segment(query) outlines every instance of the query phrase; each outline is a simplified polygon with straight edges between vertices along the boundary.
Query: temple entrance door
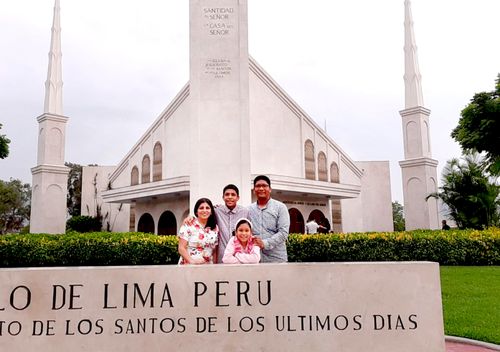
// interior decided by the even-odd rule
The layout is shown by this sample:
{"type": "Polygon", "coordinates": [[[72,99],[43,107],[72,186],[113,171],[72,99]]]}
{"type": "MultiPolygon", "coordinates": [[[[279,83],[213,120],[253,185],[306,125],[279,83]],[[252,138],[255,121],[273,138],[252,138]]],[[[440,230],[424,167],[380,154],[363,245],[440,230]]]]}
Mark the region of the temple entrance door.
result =
{"type": "Polygon", "coordinates": [[[176,235],[177,233],[177,224],[175,216],[171,211],[164,211],[160,217],[158,225],[158,235],[176,235]]]}
{"type": "Polygon", "coordinates": [[[330,223],[323,213],[323,212],[318,209],[315,209],[309,214],[308,221],[312,219],[313,219],[320,225],[324,227],[325,228],[321,228],[317,231],[320,233],[329,233],[331,230],[331,225],[330,223]]]}
{"type": "Polygon", "coordinates": [[[137,231],[139,232],[150,233],[155,233],[155,229],[154,220],[152,216],[148,213],[144,213],[140,218],[138,223],[138,227],[137,231]]]}
{"type": "Polygon", "coordinates": [[[290,226],[289,233],[305,233],[305,226],[304,219],[301,213],[298,209],[294,208],[290,208],[289,210],[290,220],[290,226]]]}

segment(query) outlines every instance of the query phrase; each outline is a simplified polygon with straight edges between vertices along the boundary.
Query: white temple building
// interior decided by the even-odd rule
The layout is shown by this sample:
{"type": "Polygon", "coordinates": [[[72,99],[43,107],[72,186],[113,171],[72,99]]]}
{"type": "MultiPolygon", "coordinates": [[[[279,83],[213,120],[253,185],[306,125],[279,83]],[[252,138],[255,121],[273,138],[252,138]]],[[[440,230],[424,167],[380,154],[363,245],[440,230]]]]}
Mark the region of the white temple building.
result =
{"type": "MultiPolygon", "coordinates": [[[[355,161],[296,103],[248,53],[247,0],[190,0],[190,76],[188,82],[115,167],[84,166],[82,189],[82,215],[96,215],[98,210],[104,217],[103,228],[112,231],[140,231],[161,234],[175,234],[182,220],[191,212],[195,201],[201,197],[209,197],[215,205],[222,203],[222,188],[231,182],[240,188],[240,204],[249,205],[252,201],[252,179],[262,173],[271,178],[272,197],[286,203],[291,217],[290,233],[303,232],[306,220],[311,217],[330,226],[333,232],[393,231],[389,161],[355,161]]],[[[410,98],[402,112],[405,137],[405,161],[401,162],[405,183],[405,208],[422,213],[421,200],[416,208],[411,197],[425,198],[425,194],[413,187],[412,180],[433,165],[435,175],[435,161],[431,159],[428,126],[428,110],[424,108],[422,100],[410,98]],[[414,152],[414,143],[429,146],[424,152],[414,152]],[[406,121],[412,115],[419,128],[406,121]]],[[[419,79],[418,65],[406,64],[405,83],[411,75],[419,79]]],[[[413,85],[406,83],[407,97],[421,93],[420,81],[413,85]]],[[[428,219],[437,209],[431,207],[424,211],[428,219]]],[[[416,63],[416,46],[412,37],[409,47],[414,49],[416,63]]],[[[421,226],[433,228],[433,220],[421,226]]],[[[426,186],[431,193],[435,184],[426,186]]],[[[407,0],[404,7],[411,6],[407,0]]]]}

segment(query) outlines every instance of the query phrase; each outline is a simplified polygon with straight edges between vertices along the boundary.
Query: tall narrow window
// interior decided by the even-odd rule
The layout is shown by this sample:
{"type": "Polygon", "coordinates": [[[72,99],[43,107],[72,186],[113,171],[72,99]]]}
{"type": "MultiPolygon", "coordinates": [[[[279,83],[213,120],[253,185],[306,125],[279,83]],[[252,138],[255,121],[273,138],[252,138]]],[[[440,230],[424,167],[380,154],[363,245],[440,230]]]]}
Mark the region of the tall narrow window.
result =
{"type": "Polygon", "coordinates": [[[314,180],[315,178],[315,161],[314,146],[311,140],[307,140],[305,143],[304,147],[305,163],[305,178],[308,179],[314,180]]]}
{"type": "Polygon", "coordinates": [[[141,183],[149,183],[150,181],[151,165],[150,161],[150,157],[147,155],[146,154],[143,158],[142,162],[142,166],[141,183]]]}
{"type": "Polygon", "coordinates": [[[336,233],[338,233],[342,232],[342,211],[341,200],[339,199],[332,199],[332,231],[336,233]]]}
{"type": "Polygon", "coordinates": [[[137,166],[135,166],[132,168],[131,175],[131,186],[140,184],[139,183],[139,172],[137,166]]]}
{"type": "Polygon", "coordinates": [[[130,204],[130,210],[129,227],[129,231],[131,232],[135,232],[135,213],[136,203],[134,202],[130,204]]]}
{"type": "MultiPolygon", "coordinates": [[[[340,199],[332,199],[332,231],[337,233],[342,232],[342,208],[340,199]]],[[[330,168],[330,181],[333,183],[340,183],[339,168],[336,162],[332,162],[330,168]]]]}
{"type": "Polygon", "coordinates": [[[338,183],[340,182],[339,171],[338,165],[334,162],[332,162],[330,168],[330,181],[333,183],[338,183]]]}
{"type": "Polygon", "coordinates": [[[328,182],[327,165],[327,161],[326,156],[324,152],[320,152],[318,155],[318,180],[328,182]]]}
{"type": "Polygon", "coordinates": [[[154,147],[153,154],[153,182],[162,180],[162,147],[160,143],[161,142],[157,142],[154,147]]]}

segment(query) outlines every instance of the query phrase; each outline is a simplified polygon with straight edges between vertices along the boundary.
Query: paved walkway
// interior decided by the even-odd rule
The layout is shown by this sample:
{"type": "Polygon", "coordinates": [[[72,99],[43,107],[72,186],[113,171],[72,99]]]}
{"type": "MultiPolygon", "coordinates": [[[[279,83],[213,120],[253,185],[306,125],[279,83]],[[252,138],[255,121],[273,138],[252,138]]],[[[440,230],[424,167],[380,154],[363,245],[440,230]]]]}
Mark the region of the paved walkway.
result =
{"type": "Polygon", "coordinates": [[[492,344],[485,343],[478,341],[465,339],[461,338],[451,337],[446,337],[445,346],[446,344],[446,352],[496,352],[500,351],[500,346],[492,344]]]}

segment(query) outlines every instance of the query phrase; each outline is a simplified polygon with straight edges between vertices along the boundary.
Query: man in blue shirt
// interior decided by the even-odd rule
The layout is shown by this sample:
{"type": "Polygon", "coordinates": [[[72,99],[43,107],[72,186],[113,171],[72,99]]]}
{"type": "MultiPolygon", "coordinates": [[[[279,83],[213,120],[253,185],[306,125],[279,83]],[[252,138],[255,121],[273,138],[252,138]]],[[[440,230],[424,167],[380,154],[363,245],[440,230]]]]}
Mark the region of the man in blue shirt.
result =
{"type": "Polygon", "coordinates": [[[288,237],[290,223],[290,219],[287,207],[283,203],[271,198],[271,181],[266,175],[259,175],[254,180],[254,193],[258,200],[249,207],[249,217],[253,225],[252,229],[253,233],[256,237],[255,242],[261,249],[261,262],[287,262],[287,256],[286,241],[288,237]]]}

